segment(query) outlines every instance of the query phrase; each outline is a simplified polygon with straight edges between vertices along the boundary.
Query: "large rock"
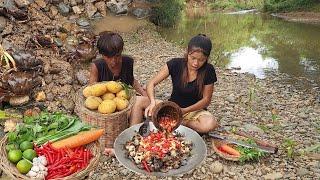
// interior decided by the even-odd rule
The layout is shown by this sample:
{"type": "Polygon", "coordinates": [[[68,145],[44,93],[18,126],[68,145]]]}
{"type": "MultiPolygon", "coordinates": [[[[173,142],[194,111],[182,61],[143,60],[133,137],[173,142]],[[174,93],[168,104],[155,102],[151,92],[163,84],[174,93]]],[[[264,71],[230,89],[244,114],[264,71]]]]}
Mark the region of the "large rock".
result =
{"type": "Polygon", "coordinates": [[[111,12],[116,14],[117,15],[123,14],[127,14],[128,10],[128,5],[133,1],[123,0],[112,0],[108,2],[106,3],[108,4],[106,4],[108,8],[111,12]]]}

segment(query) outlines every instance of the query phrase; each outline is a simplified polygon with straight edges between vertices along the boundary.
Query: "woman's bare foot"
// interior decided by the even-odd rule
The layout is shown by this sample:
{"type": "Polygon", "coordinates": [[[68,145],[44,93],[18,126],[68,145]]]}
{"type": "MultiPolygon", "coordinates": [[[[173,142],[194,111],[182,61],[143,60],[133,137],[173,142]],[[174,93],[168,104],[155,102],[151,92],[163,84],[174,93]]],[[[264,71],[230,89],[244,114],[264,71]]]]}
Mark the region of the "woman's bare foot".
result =
{"type": "Polygon", "coordinates": [[[104,155],[109,156],[114,156],[115,154],[114,153],[114,149],[112,148],[105,148],[105,149],[103,153],[104,155]]]}

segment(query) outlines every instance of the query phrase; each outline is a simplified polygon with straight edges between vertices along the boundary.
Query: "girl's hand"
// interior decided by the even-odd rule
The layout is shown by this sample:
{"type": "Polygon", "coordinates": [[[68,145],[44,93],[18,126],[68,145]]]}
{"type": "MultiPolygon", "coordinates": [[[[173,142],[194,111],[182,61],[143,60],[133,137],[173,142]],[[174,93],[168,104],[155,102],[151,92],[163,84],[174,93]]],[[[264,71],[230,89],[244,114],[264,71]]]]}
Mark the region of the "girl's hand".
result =
{"type": "Polygon", "coordinates": [[[153,110],[154,106],[155,108],[156,103],[155,102],[151,102],[149,106],[145,109],[145,117],[152,116],[153,110]]]}

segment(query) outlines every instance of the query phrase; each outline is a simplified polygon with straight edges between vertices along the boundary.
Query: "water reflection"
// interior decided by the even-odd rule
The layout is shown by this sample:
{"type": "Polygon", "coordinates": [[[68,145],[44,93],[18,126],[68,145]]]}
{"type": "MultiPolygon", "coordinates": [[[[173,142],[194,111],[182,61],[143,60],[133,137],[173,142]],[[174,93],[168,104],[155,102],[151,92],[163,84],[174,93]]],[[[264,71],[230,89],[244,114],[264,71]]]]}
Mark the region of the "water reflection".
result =
{"type": "Polygon", "coordinates": [[[212,61],[217,65],[226,67],[237,66],[241,66],[241,72],[249,72],[254,74],[259,78],[265,78],[264,69],[278,70],[279,72],[286,73],[294,77],[298,77],[302,76],[315,81],[320,86],[320,26],[307,24],[288,22],[263,14],[228,15],[226,14],[193,14],[189,12],[185,13],[175,27],[170,29],[159,29],[159,32],[167,39],[177,43],[185,47],[189,39],[193,36],[199,33],[206,33],[213,41],[214,49],[212,55],[212,61]]]}
{"type": "Polygon", "coordinates": [[[268,69],[277,70],[278,68],[278,64],[276,60],[272,58],[266,58],[261,55],[258,50],[248,47],[244,47],[239,50],[231,55],[229,65],[228,63],[227,68],[234,69],[235,72],[241,72],[239,73],[248,72],[253,74],[258,78],[265,78],[265,74],[264,69],[268,69]]]}

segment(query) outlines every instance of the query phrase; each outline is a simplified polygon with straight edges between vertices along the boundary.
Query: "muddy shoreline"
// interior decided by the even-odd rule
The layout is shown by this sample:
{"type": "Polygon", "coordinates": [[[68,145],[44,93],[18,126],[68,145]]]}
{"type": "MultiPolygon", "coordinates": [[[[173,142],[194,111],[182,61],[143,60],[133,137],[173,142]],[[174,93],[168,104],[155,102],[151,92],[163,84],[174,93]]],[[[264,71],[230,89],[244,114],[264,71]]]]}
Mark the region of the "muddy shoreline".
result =
{"type": "MultiPolygon", "coordinates": [[[[251,74],[238,74],[222,68],[216,67],[218,81],[215,85],[215,90],[209,110],[216,116],[222,126],[228,129],[235,127],[244,129],[253,133],[258,137],[269,140],[280,147],[279,153],[263,159],[259,162],[252,162],[243,164],[225,160],[216,155],[211,148],[210,138],[203,136],[207,144],[208,154],[204,162],[195,169],[186,174],[176,177],[171,177],[163,179],[211,179],[215,178],[222,179],[315,179],[320,178],[320,162],[300,153],[304,149],[320,142],[320,95],[318,87],[305,90],[298,89],[292,85],[283,83],[284,80],[289,78],[286,74],[270,73],[265,80],[257,79],[251,74]],[[288,157],[286,141],[290,139],[296,143],[293,147],[295,153],[293,159],[288,157]],[[272,116],[276,111],[276,118],[272,116]]],[[[89,34],[88,27],[84,28],[81,25],[88,23],[77,23],[80,18],[76,16],[71,18],[57,16],[52,20],[40,11],[30,11],[33,19],[25,24],[7,20],[5,28],[2,33],[2,43],[15,48],[23,49],[27,41],[35,35],[40,34],[48,34],[65,42],[62,46],[58,47],[58,51],[50,47],[38,47],[29,49],[44,63],[43,85],[33,90],[37,92],[42,90],[47,95],[43,105],[50,111],[62,111],[73,113],[77,91],[88,82],[90,60],[79,61],[83,58],[68,59],[66,55],[78,46],[71,46],[82,33],[89,34]]],[[[124,53],[133,57],[135,61],[134,70],[136,78],[144,84],[156,73],[163,64],[171,58],[183,56],[184,50],[176,45],[166,41],[158,34],[154,25],[148,23],[131,32],[121,33],[125,41],[124,53]]],[[[156,179],[156,177],[150,177],[133,173],[121,166],[115,158],[103,156],[100,161],[99,166],[91,173],[88,179],[156,179]]],[[[170,96],[171,89],[170,79],[159,85],[156,91],[157,98],[166,99],[170,96]]],[[[3,173],[2,179],[9,178],[3,173]]],[[[35,95],[31,95],[32,103],[35,95]]]]}
{"type": "Polygon", "coordinates": [[[272,16],[280,18],[287,21],[294,22],[306,23],[315,24],[319,25],[320,23],[320,13],[316,12],[289,12],[287,13],[273,13],[271,14],[272,16]]]}

